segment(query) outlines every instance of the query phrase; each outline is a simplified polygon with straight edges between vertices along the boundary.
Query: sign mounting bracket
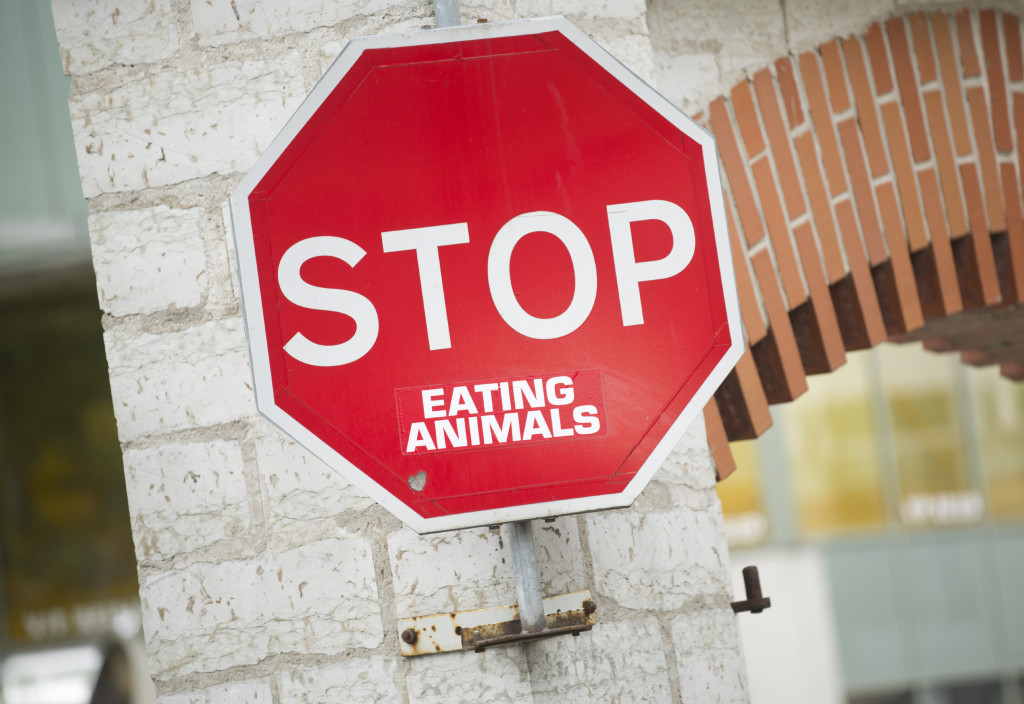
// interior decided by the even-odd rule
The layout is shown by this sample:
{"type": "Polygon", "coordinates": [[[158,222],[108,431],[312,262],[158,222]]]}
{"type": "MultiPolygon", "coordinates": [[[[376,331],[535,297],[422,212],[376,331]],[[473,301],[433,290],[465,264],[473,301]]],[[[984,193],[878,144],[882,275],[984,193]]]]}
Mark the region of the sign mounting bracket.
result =
{"type": "Polygon", "coordinates": [[[562,635],[578,636],[582,632],[591,630],[595,622],[596,605],[589,590],[542,598],[532,533],[529,520],[506,524],[512,556],[518,603],[514,605],[398,619],[397,626],[400,636],[400,652],[407,657],[464,650],[483,652],[490,647],[513,644],[562,635]]]}

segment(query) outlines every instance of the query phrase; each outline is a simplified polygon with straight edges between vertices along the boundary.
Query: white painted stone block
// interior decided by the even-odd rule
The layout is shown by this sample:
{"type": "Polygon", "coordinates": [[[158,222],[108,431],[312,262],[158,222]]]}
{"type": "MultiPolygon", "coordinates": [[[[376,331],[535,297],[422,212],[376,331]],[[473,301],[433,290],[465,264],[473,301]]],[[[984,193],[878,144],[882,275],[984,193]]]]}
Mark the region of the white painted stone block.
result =
{"type": "Polygon", "coordinates": [[[655,85],[655,68],[650,39],[646,34],[638,34],[634,33],[608,40],[597,40],[604,48],[631,71],[650,85],[655,85]]]}
{"type": "Polygon", "coordinates": [[[306,32],[318,27],[329,27],[356,16],[381,14],[387,10],[409,5],[407,0],[293,0],[287,3],[271,0],[236,0],[232,2],[213,2],[209,0],[191,0],[191,12],[199,44],[203,46],[214,46],[254,39],[266,39],[297,32],[306,32]]]}
{"type": "Polygon", "coordinates": [[[864,0],[854,3],[847,3],[834,1],[824,3],[819,0],[793,0],[781,5],[785,9],[790,49],[795,53],[812,49],[818,45],[833,38],[862,33],[872,21],[881,20],[895,13],[900,2],[896,0],[864,0]]]}
{"type": "MultiPolygon", "coordinates": [[[[396,616],[402,617],[516,604],[515,581],[506,529],[498,531],[475,529],[420,536],[407,529],[389,535],[388,540],[396,602],[396,616]]],[[[586,588],[579,535],[574,517],[563,517],[551,523],[532,521],[536,556],[544,595],[552,596],[586,588]]]]}
{"type": "Polygon", "coordinates": [[[213,686],[187,693],[182,693],[158,696],[156,704],[273,704],[269,679],[264,679],[245,681],[213,686]]]}
{"type": "Polygon", "coordinates": [[[516,14],[521,17],[561,14],[569,16],[576,15],[600,18],[630,18],[643,17],[646,12],[646,6],[644,0],[567,0],[560,2],[549,0],[515,0],[516,14]]]}
{"type": "Polygon", "coordinates": [[[396,618],[506,605],[515,603],[515,589],[510,556],[506,554],[504,539],[500,532],[486,529],[473,529],[420,536],[407,528],[388,535],[388,546],[394,585],[396,618]]]}
{"type": "Polygon", "coordinates": [[[656,619],[650,618],[637,622],[604,623],[599,619],[592,630],[577,637],[560,637],[538,641],[528,649],[531,681],[535,704],[590,704],[594,702],[615,702],[619,704],[638,704],[642,702],[671,702],[672,698],[665,648],[656,619]]]}
{"type": "Polygon", "coordinates": [[[336,526],[335,515],[365,510],[376,503],[312,454],[290,439],[269,422],[259,421],[254,427],[257,434],[255,446],[257,464],[266,502],[264,514],[267,522],[268,538],[273,546],[309,539],[336,526]]]}
{"type": "Polygon", "coordinates": [[[329,702],[343,702],[347,704],[380,704],[400,701],[401,697],[396,683],[397,663],[394,658],[372,657],[348,659],[316,667],[286,672],[281,675],[279,683],[279,698],[277,704],[323,704],[329,702]]]}
{"type": "Polygon", "coordinates": [[[73,96],[69,104],[84,195],[88,198],[104,192],[128,191],[171,184],[216,173],[247,172],[306,95],[299,54],[293,52],[273,60],[231,61],[207,67],[167,71],[109,90],[73,96]]]}
{"type": "Polygon", "coordinates": [[[654,51],[658,91],[690,116],[705,110],[712,100],[722,93],[721,75],[717,58],[713,53],[698,53],[674,54],[663,51],[654,51]]]}
{"type": "Polygon", "coordinates": [[[94,265],[101,308],[110,315],[146,314],[164,310],[196,307],[202,301],[207,285],[207,266],[201,229],[202,211],[198,209],[174,209],[162,206],[137,210],[99,212],[90,216],[89,223],[94,265]]]}
{"type": "Polygon", "coordinates": [[[360,539],[326,539],[277,554],[267,553],[254,558],[227,561],[219,564],[201,563],[149,578],[140,587],[151,669],[157,677],[197,672],[209,672],[255,663],[277,653],[338,655],[352,648],[376,648],[383,638],[371,550],[368,541],[360,539]]]}
{"type": "Polygon", "coordinates": [[[137,557],[140,561],[161,559],[213,544],[219,540],[242,537],[251,529],[241,450],[237,442],[211,441],[203,443],[177,443],[142,449],[129,449],[124,452],[125,473],[137,557]]]}
{"type": "Polygon", "coordinates": [[[681,699],[685,702],[706,702],[710,704],[747,704],[748,700],[745,667],[739,646],[735,618],[731,609],[716,609],[679,617],[674,620],[671,627],[679,674],[681,699]]]}
{"type": "Polygon", "coordinates": [[[620,604],[629,608],[675,610],[698,596],[714,597],[728,592],[727,551],[720,511],[679,509],[642,513],[626,510],[597,513],[586,516],[597,590],[612,597],[620,604]]]}
{"type": "Polygon", "coordinates": [[[112,394],[119,435],[123,443],[145,435],[230,422],[256,413],[242,320],[233,318],[208,322],[180,332],[138,334],[116,329],[104,334],[110,372],[112,394]]]}
{"type": "Polygon", "coordinates": [[[576,517],[558,517],[552,522],[536,520],[531,522],[543,597],[551,596],[578,591],[588,587],[585,576],[581,542],[576,517]]]}
{"type": "Polygon", "coordinates": [[[450,704],[454,702],[472,702],[476,704],[534,704],[526,658],[521,645],[489,649],[483,653],[463,652],[414,658],[410,660],[410,672],[406,679],[410,704],[450,704]]]}
{"type": "Polygon", "coordinates": [[[692,0],[684,3],[671,0],[651,0],[648,13],[651,41],[663,75],[659,75],[658,83],[673,101],[679,100],[681,90],[694,91],[695,97],[679,103],[687,110],[704,109],[707,101],[727,92],[746,75],[770,65],[776,59],[787,54],[787,31],[782,6],[774,0],[692,0]],[[717,64],[717,85],[713,84],[710,72],[712,60],[717,64]],[[674,81],[682,81],[684,87],[674,91],[669,85],[674,81]]]}
{"type": "Polygon", "coordinates": [[[53,17],[65,72],[69,74],[79,74],[91,72],[113,64],[131,64],[152,62],[172,56],[178,48],[178,36],[171,0],[52,0],[53,17]]]}

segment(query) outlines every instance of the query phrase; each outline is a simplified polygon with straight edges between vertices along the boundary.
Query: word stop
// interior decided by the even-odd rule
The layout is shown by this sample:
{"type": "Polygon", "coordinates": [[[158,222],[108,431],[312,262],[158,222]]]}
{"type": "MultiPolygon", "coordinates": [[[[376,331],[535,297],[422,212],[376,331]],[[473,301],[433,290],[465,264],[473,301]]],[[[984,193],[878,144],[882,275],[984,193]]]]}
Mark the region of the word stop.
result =
{"type": "MultiPolygon", "coordinates": [[[[592,248],[583,232],[570,219],[552,212],[539,211],[516,215],[498,230],[490,246],[487,261],[487,278],[493,304],[504,321],[517,332],[532,339],[552,339],[566,336],[580,327],[591,314],[597,295],[597,269],[592,248]],[[563,312],[551,318],[535,317],[524,310],[517,300],[511,281],[510,264],[514,248],[524,236],[537,232],[549,233],[559,240],[570,256],[576,282],[571,302],[563,312]]],[[[694,227],[688,214],[678,205],[665,200],[650,200],[606,206],[612,253],[623,326],[644,324],[639,282],[670,278],[682,272],[692,259],[695,249],[694,227]],[[670,251],[660,259],[638,262],[634,253],[632,223],[654,219],[667,225],[673,242],[670,251]]],[[[350,316],[356,323],[356,333],[343,343],[327,345],[315,343],[298,331],[284,346],[285,352],[300,362],[321,367],[339,366],[359,360],[371,350],[377,340],[380,324],[376,309],[370,299],[353,291],[315,286],[300,278],[302,264],[317,257],[333,257],[354,268],[367,253],[359,245],[342,237],[319,236],[298,241],[285,252],[278,266],[278,284],[283,295],[294,304],[307,309],[336,312],[350,316]]],[[[467,222],[382,232],[383,252],[415,251],[430,350],[451,348],[451,343],[439,252],[441,247],[465,244],[471,241],[467,222]]]]}

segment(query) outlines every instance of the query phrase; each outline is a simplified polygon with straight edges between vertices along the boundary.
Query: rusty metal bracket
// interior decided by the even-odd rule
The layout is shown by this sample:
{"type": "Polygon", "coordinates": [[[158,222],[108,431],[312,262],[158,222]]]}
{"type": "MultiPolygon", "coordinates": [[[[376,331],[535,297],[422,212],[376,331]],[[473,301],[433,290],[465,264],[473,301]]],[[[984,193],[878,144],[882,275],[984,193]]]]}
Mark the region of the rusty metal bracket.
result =
{"type": "Polygon", "coordinates": [[[763,597],[759,577],[758,568],[755,566],[747,566],[742,571],[747,600],[732,602],[731,605],[734,613],[749,611],[755,614],[760,613],[771,606],[771,598],[763,597]]]}
{"type": "Polygon", "coordinates": [[[516,605],[398,619],[396,624],[400,634],[400,652],[406,657],[465,650],[480,652],[492,647],[563,635],[577,635],[592,628],[595,622],[596,606],[588,590],[543,598],[544,629],[533,632],[524,631],[520,618],[519,609],[516,605]]]}

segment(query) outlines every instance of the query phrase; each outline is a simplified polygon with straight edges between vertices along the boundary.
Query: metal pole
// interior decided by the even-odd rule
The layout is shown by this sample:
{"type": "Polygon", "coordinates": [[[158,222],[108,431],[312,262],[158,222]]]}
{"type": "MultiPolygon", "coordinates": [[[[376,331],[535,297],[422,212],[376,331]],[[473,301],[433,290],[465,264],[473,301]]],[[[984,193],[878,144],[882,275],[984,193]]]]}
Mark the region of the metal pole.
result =
{"type": "MultiPolygon", "coordinates": [[[[521,625],[524,633],[533,633],[543,631],[546,626],[534,543],[529,521],[522,521],[507,524],[511,545],[512,559],[521,625]]],[[[460,26],[461,22],[458,0],[434,0],[434,10],[437,28],[460,26]]]]}
{"type": "Polygon", "coordinates": [[[461,23],[458,0],[434,0],[434,9],[437,28],[441,28],[459,26],[461,23]]]}
{"type": "Polygon", "coordinates": [[[521,521],[508,524],[520,619],[523,632],[532,633],[544,630],[545,622],[538,569],[532,532],[529,521],[521,521]]]}

